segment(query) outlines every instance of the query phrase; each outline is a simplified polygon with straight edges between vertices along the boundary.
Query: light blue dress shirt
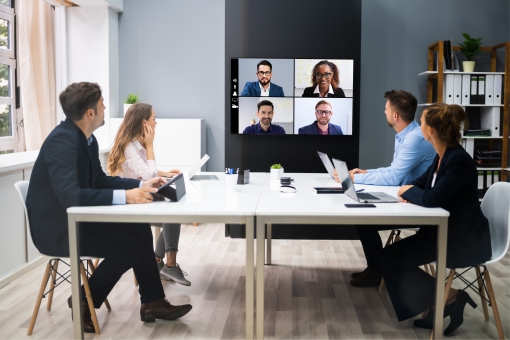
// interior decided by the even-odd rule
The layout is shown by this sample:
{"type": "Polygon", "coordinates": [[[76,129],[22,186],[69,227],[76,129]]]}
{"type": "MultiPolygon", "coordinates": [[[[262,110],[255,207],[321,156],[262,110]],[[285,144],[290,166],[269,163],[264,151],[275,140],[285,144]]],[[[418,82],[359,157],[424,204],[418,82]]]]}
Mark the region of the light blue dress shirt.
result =
{"type": "MultiPolygon", "coordinates": [[[[114,190],[113,192],[112,205],[122,205],[126,204],[126,197],[125,190],[114,190]]],[[[88,142],[89,147],[93,140],[92,137],[89,137],[88,142]]],[[[141,188],[143,184],[143,181],[140,181],[139,187],[141,188]]]]}
{"type": "Polygon", "coordinates": [[[419,125],[414,120],[403,130],[395,136],[395,145],[393,161],[389,167],[385,167],[374,169],[369,169],[367,174],[354,174],[354,183],[374,185],[395,186],[409,184],[427,170],[432,163],[436,153],[432,145],[424,139],[419,125]]]}

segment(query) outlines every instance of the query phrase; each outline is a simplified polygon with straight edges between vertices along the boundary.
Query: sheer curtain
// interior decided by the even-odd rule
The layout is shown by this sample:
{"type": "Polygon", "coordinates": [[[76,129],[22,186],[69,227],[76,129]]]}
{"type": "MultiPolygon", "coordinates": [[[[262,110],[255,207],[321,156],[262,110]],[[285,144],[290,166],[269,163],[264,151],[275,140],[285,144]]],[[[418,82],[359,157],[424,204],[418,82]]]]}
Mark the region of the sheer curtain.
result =
{"type": "Polygon", "coordinates": [[[18,62],[19,64],[21,104],[23,109],[24,131],[26,150],[38,150],[47,136],[55,126],[56,122],[55,69],[53,15],[53,10],[50,4],[43,0],[19,0],[18,4],[19,50],[18,62]]]}

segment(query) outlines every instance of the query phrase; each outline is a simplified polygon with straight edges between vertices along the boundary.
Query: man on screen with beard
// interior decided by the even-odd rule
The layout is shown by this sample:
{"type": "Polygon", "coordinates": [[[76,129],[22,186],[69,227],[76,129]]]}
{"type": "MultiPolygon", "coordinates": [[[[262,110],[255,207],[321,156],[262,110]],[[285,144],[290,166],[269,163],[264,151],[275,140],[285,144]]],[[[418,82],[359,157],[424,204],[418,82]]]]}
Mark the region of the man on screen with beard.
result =
{"type": "Polygon", "coordinates": [[[272,64],[266,60],[261,60],[257,65],[257,70],[256,74],[258,78],[258,81],[246,83],[242,92],[240,96],[255,97],[284,97],[283,88],[271,82],[272,72],[272,64]]]}
{"type": "Polygon", "coordinates": [[[343,135],[342,128],[338,125],[336,125],[329,122],[333,114],[332,107],[328,101],[322,100],[317,103],[315,107],[315,111],[316,121],[309,125],[299,128],[298,134],[323,135],[343,135]]]}
{"type": "Polygon", "coordinates": [[[256,114],[259,118],[259,123],[250,125],[244,129],[243,134],[266,135],[284,135],[286,134],[285,130],[281,126],[271,123],[274,116],[274,107],[273,103],[267,100],[261,100],[257,105],[258,110],[256,114]]]}

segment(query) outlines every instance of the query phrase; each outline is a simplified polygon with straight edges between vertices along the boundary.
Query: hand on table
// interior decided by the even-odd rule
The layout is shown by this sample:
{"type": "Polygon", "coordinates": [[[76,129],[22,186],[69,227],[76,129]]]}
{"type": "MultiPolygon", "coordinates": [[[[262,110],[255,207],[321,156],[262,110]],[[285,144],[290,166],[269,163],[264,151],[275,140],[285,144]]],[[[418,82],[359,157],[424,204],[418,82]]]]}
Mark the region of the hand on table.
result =
{"type": "Polygon", "coordinates": [[[133,188],[135,189],[126,190],[126,203],[129,204],[134,204],[149,203],[153,201],[153,197],[150,192],[155,193],[158,191],[157,190],[156,188],[133,188]]]}
{"type": "Polygon", "coordinates": [[[398,195],[402,202],[407,203],[409,203],[409,201],[402,198],[402,194],[403,194],[408,190],[414,186],[412,185],[403,185],[405,186],[401,186],[398,192],[398,195]]]}
{"type": "Polygon", "coordinates": [[[167,182],[164,178],[160,177],[154,177],[154,178],[144,181],[143,180],[142,188],[159,188],[159,187],[167,182]]]}

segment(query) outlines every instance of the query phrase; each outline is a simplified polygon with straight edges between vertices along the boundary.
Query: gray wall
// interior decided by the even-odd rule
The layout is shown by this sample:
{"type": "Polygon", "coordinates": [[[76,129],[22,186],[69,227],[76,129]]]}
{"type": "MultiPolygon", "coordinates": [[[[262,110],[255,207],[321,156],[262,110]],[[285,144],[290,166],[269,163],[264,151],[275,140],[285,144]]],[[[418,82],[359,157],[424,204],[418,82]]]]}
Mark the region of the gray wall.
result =
{"type": "MultiPolygon", "coordinates": [[[[225,0],[192,0],[180,1],[158,0],[124,0],[124,11],[119,20],[120,99],[124,99],[130,91],[140,94],[141,100],[153,104],[159,117],[172,118],[205,118],[207,122],[207,151],[211,158],[208,162],[208,170],[220,171],[224,167],[225,151],[225,84],[225,0]]],[[[456,43],[462,40],[461,33],[466,32],[475,37],[483,37],[483,45],[491,45],[510,40],[510,8],[508,0],[363,0],[362,5],[360,148],[359,163],[363,169],[389,165],[392,159],[395,133],[384,121],[384,92],[391,89],[405,89],[415,94],[420,102],[424,102],[426,97],[426,79],[416,76],[427,67],[427,46],[438,40],[451,39],[456,43]],[[376,135],[377,143],[373,142],[376,135]]],[[[474,58],[481,61],[485,58],[481,55],[474,58]]]]}
{"type": "MultiPolygon", "coordinates": [[[[382,98],[385,91],[393,89],[403,89],[411,92],[418,98],[418,102],[423,103],[426,99],[426,77],[418,77],[418,73],[425,71],[427,66],[427,46],[439,40],[453,39],[455,45],[463,40],[462,33],[466,32],[475,37],[482,37],[482,45],[489,46],[510,40],[509,7],[509,0],[415,0],[411,1],[401,0],[363,0],[362,6],[361,88],[360,123],[360,151],[359,162],[361,168],[371,168],[389,165],[392,159],[395,131],[386,124],[384,113],[385,98],[382,98]],[[377,136],[377,143],[374,143],[374,136],[377,136]]],[[[487,53],[474,57],[476,61],[488,60],[487,53]]],[[[416,119],[420,117],[422,109],[418,108],[416,119]]],[[[458,54],[460,64],[463,56],[458,54]]]]}
{"type": "Polygon", "coordinates": [[[124,0],[124,11],[119,18],[119,61],[120,81],[119,94],[121,103],[129,93],[138,93],[141,101],[149,103],[154,107],[158,118],[205,118],[207,123],[207,152],[211,158],[206,165],[209,171],[220,171],[224,167],[225,67],[225,0],[192,0],[180,1],[158,0],[124,0]]]}

